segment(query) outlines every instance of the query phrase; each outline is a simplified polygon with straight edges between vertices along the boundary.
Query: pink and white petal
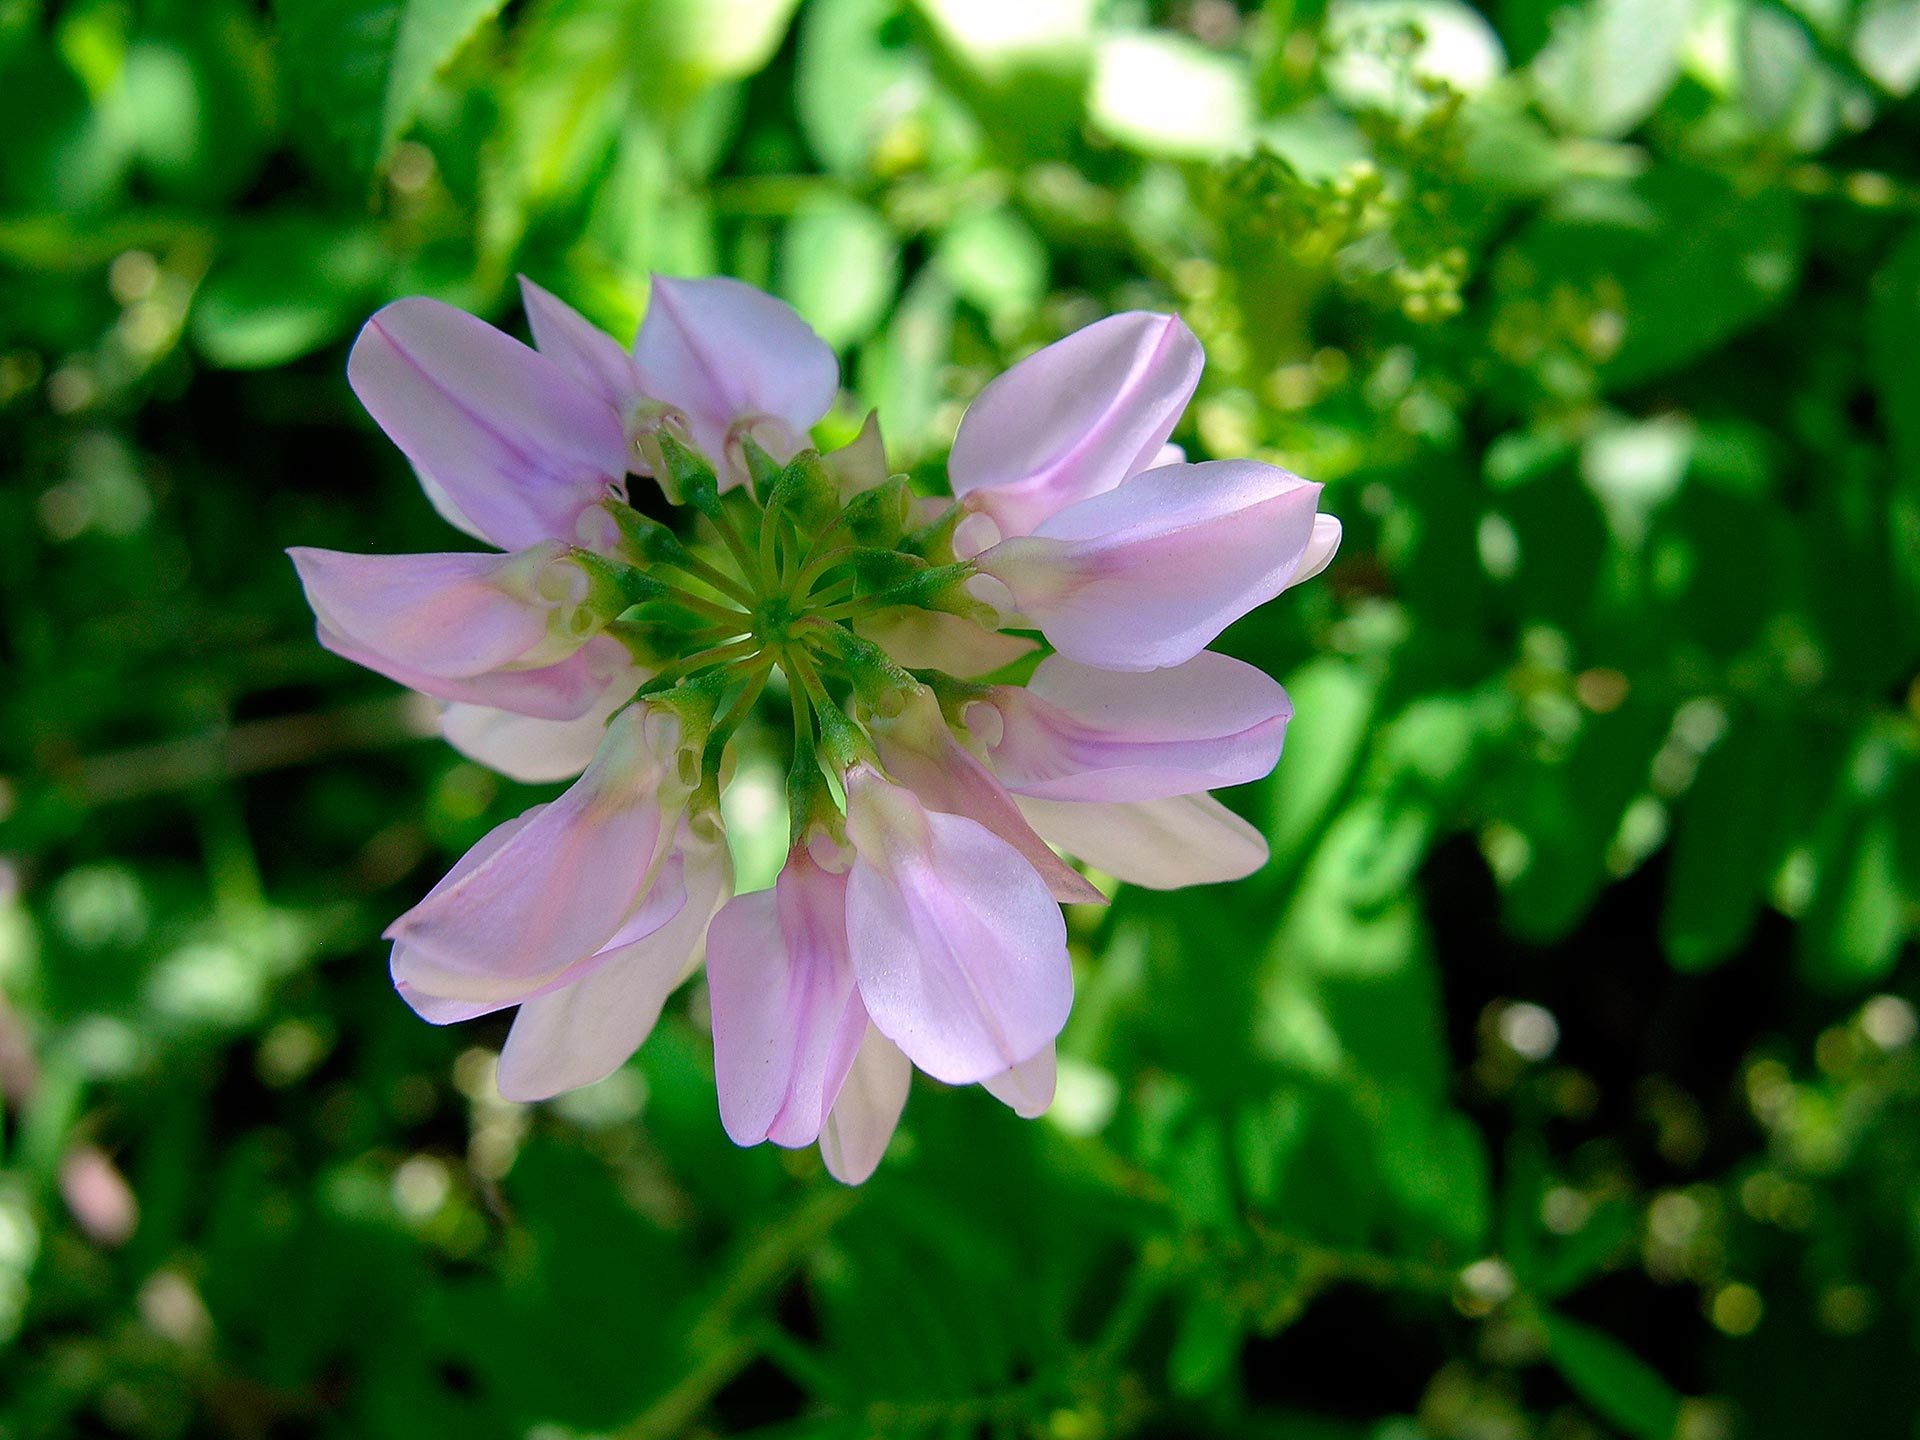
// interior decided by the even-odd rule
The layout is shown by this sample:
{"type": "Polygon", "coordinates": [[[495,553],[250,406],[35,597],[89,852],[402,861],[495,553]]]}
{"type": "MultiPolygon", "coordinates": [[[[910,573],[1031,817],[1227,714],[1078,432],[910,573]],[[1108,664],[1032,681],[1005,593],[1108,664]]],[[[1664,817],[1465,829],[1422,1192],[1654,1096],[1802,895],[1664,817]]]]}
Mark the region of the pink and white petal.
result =
{"type": "Polygon", "coordinates": [[[1145,672],[1103,671],[1056,654],[1041,663],[1026,688],[1000,687],[984,705],[993,708],[989,753],[994,774],[1014,793],[1047,799],[1086,802],[1113,802],[1163,798],[1248,782],[1269,774],[1278,760],[1292,707],[1282,687],[1257,667],[1205,650],[1181,665],[1145,672]]]}
{"type": "Polygon", "coordinates": [[[1332,515],[1316,514],[1311,539],[1298,567],[1288,582],[1289,587],[1303,583],[1322,573],[1332,561],[1340,545],[1343,533],[1341,522],[1332,515]]]}
{"type": "Polygon", "coordinates": [[[1020,808],[1040,834],[1084,862],[1123,881],[1152,889],[1168,890],[1245,878],[1265,864],[1270,851],[1261,833],[1210,795],[1201,794],[1106,805],[1019,798],[1020,808]]]}
{"type": "Polygon", "coordinates": [[[1056,1046],[1050,1044],[1033,1058],[981,1082],[983,1088],[1025,1120],[1038,1118],[1050,1108],[1054,1098],[1057,1082],[1056,1046]]]}
{"type": "Polygon", "coordinates": [[[1205,359],[1198,341],[1177,316],[1132,312],[1105,318],[1027,357],[989,384],[967,410],[955,439],[950,464],[953,488],[975,511],[992,517],[1001,537],[1031,534],[1054,513],[1078,501],[1105,492],[1156,458],[1194,391],[1205,359]]]}
{"type": "Polygon", "coordinates": [[[607,694],[606,646],[619,646],[611,637],[596,637],[583,649],[555,664],[531,669],[500,670],[460,679],[432,675],[406,667],[360,646],[320,625],[317,629],[318,642],[333,653],[436,699],[473,704],[551,720],[573,720],[591,711],[607,694]]]}
{"type": "Polygon", "coordinates": [[[1008,792],[992,773],[952,735],[931,692],[923,688],[906,697],[903,709],[893,716],[872,715],[868,724],[884,765],[893,777],[913,791],[928,809],[970,818],[1013,847],[1036,872],[1057,902],[1105,904],[1105,897],[1091,883],[1053,852],[1023,817],[1008,792]]]}
{"type": "Polygon", "coordinates": [[[588,667],[604,666],[607,672],[600,694],[583,715],[569,719],[548,719],[472,703],[450,702],[443,709],[438,722],[443,736],[465,755],[513,779],[528,783],[542,783],[572,778],[587,767],[600,743],[613,712],[628,701],[647,675],[612,637],[596,637],[589,645],[588,667]]]}
{"type": "Polygon", "coordinates": [[[538,352],[554,360],[565,371],[604,399],[617,416],[625,416],[641,396],[638,374],[629,350],[556,296],[523,275],[518,277],[525,309],[538,352]]]}
{"type": "Polygon", "coordinates": [[[936,669],[960,679],[975,679],[1000,669],[1032,652],[1038,643],[1029,638],[988,629],[960,615],[899,606],[855,621],[856,632],[884,649],[899,665],[911,669],[936,669]]]}
{"type": "MultiPolygon", "coordinates": [[[[751,286],[727,277],[685,278],[654,275],[647,313],[635,342],[634,355],[640,386],[648,397],[675,407],[689,419],[696,444],[717,466],[724,462],[728,430],[737,422],[761,415],[782,423],[790,432],[783,460],[803,444],[808,430],[831,406],[838,392],[839,370],[834,352],[789,305],[751,286]]],[[[762,444],[777,438],[755,429],[762,444]]]]}
{"type": "Polygon", "coordinates": [[[1016,605],[1064,655],[1109,670],[1147,670],[1181,663],[1197,653],[1233,621],[1287,587],[1311,545],[1319,487],[1282,470],[1251,461],[1220,461],[1151,470],[1054,515],[1032,536],[1004,541],[978,556],[979,570],[1006,585],[1016,605]]]}
{"type": "Polygon", "coordinates": [[[683,903],[665,923],[624,943],[613,943],[597,957],[599,963],[578,982],[523,1003],[503,1047],[498,1072],[499,1091],[507,1099],[529,1103],[597,1082],[622,1066],[652,1032],[667,999],[698,964],[709,923],[731,892],[732,874],[724,843],[716,838],[695,839],[686,825],[680,831],[680,867],[684,877],[683,903]]]}
{"type": "Polygon", "coordinates": [[[862,1184],[876,1170],[896,1129],[910,1089],[912,1067],[903,1052],[869,1024],[820,1134],[820,1149],[827,1171],[843,1184],[862,1184]]]}
{"type": "Polygon", "coordinates": [[[737,897],[720,910],[709,931],[707,959],[719,1104],[724,1127],[737,1144],[752,1145],[768,1139],[791,1149],[815,1142],[869,1021],[858,999],[846,935],[845,878],[819,870],[801,846],[791,855],[775,889],[737,897]]]}
{"type": "Polygon", "coordinates": [[[469,975],[473,989],[460,998],[479,1000],[509,993],[524,994],[594,956],[634,911],[666,859],[688,788],[676,772],[681,733],[675,716],[646,705],[635,705],[616,717],[592,763],[578,781],[519,831],[469,870],[457,869],[386,932],[433,965],[469,975]]]}
{"type": "Polygon", "coordinates": [[[627,470],[625,429],[614,409],[555,362],[475,317],[432,299],[415,297],[392,302],[366,323],[349,357],[348,376],[356,395],[417,470],[430,496],[471,532],[509,551],[550,539],[573,541],[580,511],[598,501],[627,470]]]}
{"type": "Polygon", "coordinates": [[[566,548],[551,542],[517,555],[476,552],[386,555],[345,553],[302,546],[287,550],[322,628],[356,646],[415,672],[457,679],[517,664],[549,642],[551,606],[528,597],[528,581],[544,563],[562,557],[566,548]]]}
{"type": "Polygon", "coordinates": [[[548,995],[584,979],[619,947],[634,943],[657,930],[676,917],[686,902],[682,863],[676,855],[662,866],[658,876],[615,937],[597,953],[518,993],[509,993],[483,982],[477,985],[470,971],[446,967],[396,941],[389,967],[397,990],[415,1012],[434,1025],[464,1021],[548,995]],[[466,998],[478,992],[486,998],[466,998]]]}
{"type": "Polygon", "coordinates": [[[926,810],[912,794],[858,765],[847,774],[849,833],[857,852],[848,885],[848,935],[861,997],[874,1024],[922,1069],[947,1083],[974,1083],[1030,1058],[1060,1033],[1072,1003],[1072,977],[1061,914],[1038,875],[1017,850],[971,819],[926,810]]]}

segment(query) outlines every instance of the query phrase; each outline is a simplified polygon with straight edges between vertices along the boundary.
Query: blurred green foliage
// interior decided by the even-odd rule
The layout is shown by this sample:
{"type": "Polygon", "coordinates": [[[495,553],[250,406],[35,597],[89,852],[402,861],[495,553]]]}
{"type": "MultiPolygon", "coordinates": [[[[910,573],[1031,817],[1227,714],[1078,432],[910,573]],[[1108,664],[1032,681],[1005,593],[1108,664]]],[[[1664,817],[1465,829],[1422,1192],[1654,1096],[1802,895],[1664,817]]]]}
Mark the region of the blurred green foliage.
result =
{"type": "Polygon", "coordinates": [[[1920,905],[1920,2],[1905,0],[1302,0],[150,0],[0,1],[0,1092],[0,1436],[1227,1436],[1301,1440],[1706,1440],[1920,1435],[1920,1078],[1913,937],[1920,905]],[[377,931],[486,828],[538,798],[458,760],[404,696],[316,648],[282,545],[443,549],[449,538],[343,383],[344,345],[382,299],[429,292],[509,323],[516,269],[630,334],[653,271],[733,273],[790,298],[846,357],[842,433],[877,406],[896,462],[933,478],[966,398],[1018,354],[1118,307],[1178,307],[1209,348],[1189,453],[1264,456],[1324,482],[1349,538],[1331,574],[1232,630],[1228,647],[1286,677],[1299,713],[1277,775],[1234,798],[1271,836],[1274,862],[1248,883],[1196,894],[1128,893],[1073,920],[1080,993],[1050,1119],[1027,1126],[976,1095],[922,1085],[888,1163],[859,1193],[834,1187],[810,1154],[734,1151],[717,1124],[697,990],[621,1075],[532,1111],[493,1093],[494,1025],[433,1031],[390,996],[377,931]]]}

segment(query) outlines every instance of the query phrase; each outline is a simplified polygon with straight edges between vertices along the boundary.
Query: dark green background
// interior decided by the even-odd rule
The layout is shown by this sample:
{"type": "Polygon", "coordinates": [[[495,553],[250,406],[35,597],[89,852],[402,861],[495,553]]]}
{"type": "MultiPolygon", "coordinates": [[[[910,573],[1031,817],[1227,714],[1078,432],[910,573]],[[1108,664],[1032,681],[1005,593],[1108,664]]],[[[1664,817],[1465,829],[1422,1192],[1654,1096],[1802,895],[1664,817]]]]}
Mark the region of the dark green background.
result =
{"type": "MultiPolygon", "coordinates": [[[[1035,0],[284,0],[0,1],[0,1159],[0,1436],[224,1436],[1211,1435],[1303,1440],[1914,1437],[1920,1148],[1912,941],[1920,892],[1920,4],[1913,0],[1509,0],[1501,4],[1035,0]],[[877,405],[895,461],[933,483],[965,400],[1017,355],[1116,308],[1178,307],[1210,355],[1181,439],[1195,457],[1258,454],[1321,481],[1348,537],[1331,572],[1232,629],[1225,645],[1286,679],[1299,715],[1274,778],[1230,797],[1271,836],[1273,864],[1245,883],[1072,915],[1079,992],[1055,1115],[1026,1125],[981,1095],[920,1084],[888,1162],[858,1193],[832,1185],[811,1153],[736,1152],[719,1128],[696,988],[626,1072],[532,1110],[499,1102],[489,1072],[503,1021],[433,1030],[390,994],[378,932],[484,830],[540,797],[460,761],[394,687],[319,650],[282,546],[419,551],[453,543],[344,384],[345,345],[384,298],[430,292],[516,328],[516,269],[629,335],[650,271],[736,274],[790,298],[843,353],[849,396],[822,434],[843,437],[877,405]]],[[[750,872],[781,846],[778,820],[737,833],[750,872]]]]}

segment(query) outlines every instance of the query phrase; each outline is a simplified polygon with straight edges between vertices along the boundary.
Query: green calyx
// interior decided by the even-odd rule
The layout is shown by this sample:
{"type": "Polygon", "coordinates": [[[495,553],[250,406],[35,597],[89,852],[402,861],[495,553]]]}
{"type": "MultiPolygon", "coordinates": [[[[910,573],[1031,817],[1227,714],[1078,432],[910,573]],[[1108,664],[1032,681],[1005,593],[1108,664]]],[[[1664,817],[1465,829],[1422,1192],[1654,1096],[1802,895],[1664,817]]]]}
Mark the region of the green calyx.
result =
{"type": "MultiPolygon", "coordinates": [[[[626,605],[604,628],[653,673],[633,698],[679,710],[701,753],[699,794],[716,795],[724,748],[769,692],[785,691],[792,713],[793,759],[788,792],[796,839],[810,826],[837,826],[833,792],[825,777],[859,763],[878,764],[871,738],[852,714],[893,713],[923,682],[855,631],[863,619],[902,606],[969,614],[981,608],[963,592],[971,565],[937,563],[923,550],[927,531],[912,531],[913,494],[905,476],[891,476],[847,496],[844,465],[809,449],[781,465],[747,434],[738,446],[746,483],[724,488],[710,461],[663,426],[650,436],[650,456],[663,492],[696,513],[690,525],[649,516],[618,499],[603,502],[616,538],[613,557],[597,560],[596,590],[626,605]]],[[[878,437],[862,433],[863,458],[869,465],[878,437]]]]}

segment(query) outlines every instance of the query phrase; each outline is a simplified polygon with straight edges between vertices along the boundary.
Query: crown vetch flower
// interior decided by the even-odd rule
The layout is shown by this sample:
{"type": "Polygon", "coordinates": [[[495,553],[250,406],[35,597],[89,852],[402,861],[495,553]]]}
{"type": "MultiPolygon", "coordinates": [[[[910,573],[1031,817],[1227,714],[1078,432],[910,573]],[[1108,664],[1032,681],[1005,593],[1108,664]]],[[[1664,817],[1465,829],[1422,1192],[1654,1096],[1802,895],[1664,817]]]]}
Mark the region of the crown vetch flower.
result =
{"type": "Polygon", "coordinates": [[[979,1084],[1024,1117],[1048,1107],[1074,985],[1061,906],[1102,895],[1051,846],[1122,880],[1162,888],[1237,878],[1265,861],[1265,840],[1209,792],[1265,776],[1277,761],[1292,707],[1280,686],[1255,668],[1204,648],[1236,617],[1325,568],[1340,537],[1313,484],[1253,460],[1188,463],[1168,441],[1200,376],[1200,343],[1175,316],[1113,316],[1029,357],[986,388],[964,418],[950,464],[956,500],[938,503],[889,473],[876,425],[827,456],[808,447],[839,386],[833,354],[787,306],[736,281],[659,278],[631,351],[529,280],[521,282],[536,349],[433,300],[395,301],[368,322],[348,366],[353,387],[409,459],[441,514],[498,551],[398,557],[291,551],[326,646],[443,702],[442,730],[467,753],[519,779],[579,778],[559,797],[495,828],[389,930],[395,986],[425,1019],[444,1024],[518,1006],[498,1071],[503,1094],[530,1101],[599,1079],[625,1061],[705,956],[722,1123],[739,1144],[818,1145],[832,1174],[856,1184],[875,1169],[900,1118],[915,1067],[948,1084],[979,1084]],[[723,774],[765,697],[782,694],[791,713],[789,857],[773,889],[737,896],[718,809],[723,774]]]}

